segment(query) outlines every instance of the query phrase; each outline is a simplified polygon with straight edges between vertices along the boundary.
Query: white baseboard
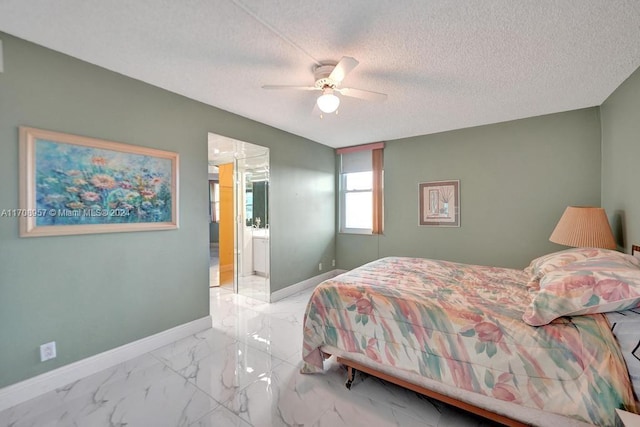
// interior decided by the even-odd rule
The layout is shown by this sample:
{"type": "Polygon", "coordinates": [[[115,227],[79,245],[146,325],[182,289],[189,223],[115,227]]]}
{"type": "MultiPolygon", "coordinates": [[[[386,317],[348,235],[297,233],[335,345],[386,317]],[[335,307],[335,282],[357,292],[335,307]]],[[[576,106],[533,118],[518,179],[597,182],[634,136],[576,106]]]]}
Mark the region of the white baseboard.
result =
{"type": "MultiPolygon", "coordinates": [[[[98,372],[144,354],[161,347],[209,328],[211,328],[212,322],[211,316],[204,317],[104,352],[72,363],[0,389],[0,412],[4,410],[98,372]]],[[[270,301],[275,302],[302,291],[316,286],[322,282],[347,271],[335,269],[294,284],[271,294],[270,301]]]]}
{"type": "Polygon", "coordinates": [[[270,296],[270,302],[275,302],[302,291],[316,286],[322,282],[345,272],[347,270],[340,270],[336,269],[305,280],[289,286],[285,288],[272,293],[270,296]]]}
{"type": "Polygon", "coordinates": [[[0,412],[4,410],[93,374],[149,352],[183,338],[212,327],[211,315],[201,318],[101,353],[55,369],[12,385],[0,389],[0,412]]]}

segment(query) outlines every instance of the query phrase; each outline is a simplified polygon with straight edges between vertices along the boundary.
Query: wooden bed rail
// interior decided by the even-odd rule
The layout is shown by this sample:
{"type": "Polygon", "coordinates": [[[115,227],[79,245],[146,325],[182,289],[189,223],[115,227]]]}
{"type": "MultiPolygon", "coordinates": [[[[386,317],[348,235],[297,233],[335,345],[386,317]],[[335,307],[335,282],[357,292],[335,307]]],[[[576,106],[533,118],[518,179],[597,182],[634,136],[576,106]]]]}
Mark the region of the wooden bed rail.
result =
{"type": "Polygon", "coordinates": [[[346,386],[349,390],[355,374],[354,370],[360,371],[397,385],[458,408],[510,427],[526,427],[529,425],[513,419],[456,399],[440,393],[392,376],[354,361],[337,356],[337,362],[346,366],[348,370],[346,386]]]}

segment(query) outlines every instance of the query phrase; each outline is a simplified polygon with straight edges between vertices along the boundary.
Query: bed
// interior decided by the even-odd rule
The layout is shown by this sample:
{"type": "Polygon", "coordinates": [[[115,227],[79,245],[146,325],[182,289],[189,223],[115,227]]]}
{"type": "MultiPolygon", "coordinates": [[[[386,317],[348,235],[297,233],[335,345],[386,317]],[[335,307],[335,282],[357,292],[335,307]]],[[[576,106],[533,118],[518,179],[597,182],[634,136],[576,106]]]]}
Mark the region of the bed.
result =
{"type": "Polygon", "coordinates": [[[616,425],[615,408],[636,412],[637,403],[623,353],[606,315],[632,319],[624,311],[640,305],[640,259],[616,252],[599,249],[581,248],[558,252],[535,259],[527,269],[519,270],[404,257],[383,258],[321,283],[313,292],[305,312],[303,338],[303,373],[323,372],[323,361],[332,354],[348,367],[348,386],[355,368],[507,425],[616,425]]]}

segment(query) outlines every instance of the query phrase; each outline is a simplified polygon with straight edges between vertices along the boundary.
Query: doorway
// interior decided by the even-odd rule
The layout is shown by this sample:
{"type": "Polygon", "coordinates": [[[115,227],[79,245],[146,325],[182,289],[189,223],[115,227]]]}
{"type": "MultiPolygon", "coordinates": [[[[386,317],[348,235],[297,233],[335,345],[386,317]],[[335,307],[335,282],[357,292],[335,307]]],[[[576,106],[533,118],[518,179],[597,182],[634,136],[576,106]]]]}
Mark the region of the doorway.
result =
{"type": "Polygon", "coordinates": [[[217,212],[217,223],[210,226],[212,230],[217,228],[217,232],[210,232],[210,285],[226,288],[236,293],[267,302],[270,298],[270,244],[269,221],[269,148],[213,134],[209,134],[209,157],[210,203],[212,211],[217,212]],[[217,191],[211,191],[212,180],[214,187],[217,183],[217,191]]]}

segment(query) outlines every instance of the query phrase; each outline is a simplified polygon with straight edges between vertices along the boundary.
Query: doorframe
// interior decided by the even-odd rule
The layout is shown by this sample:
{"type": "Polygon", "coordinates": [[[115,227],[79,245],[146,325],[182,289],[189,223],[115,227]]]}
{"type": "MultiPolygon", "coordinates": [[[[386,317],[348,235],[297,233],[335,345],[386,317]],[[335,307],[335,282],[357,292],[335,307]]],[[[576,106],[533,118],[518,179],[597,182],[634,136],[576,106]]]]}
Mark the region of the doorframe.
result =
{"type": "MultiPolygon", "coordinates": [[[[237,193],[239,189],[237,172],[239,159],[253,157],[253,155],[248,154],[252,149],[261,151],[266,150],[268,165],[270,169],[270,147],[262,145],[238,140],[210,132],[208,134],[208,159],[209,163],[218,165],[226,163],[233,163],[233,240],[234,244],[233,253],[233,292],[237,294],[239,293],[238,269],[240,264],[238,259],[239,255],[238,242],[238,228],[241,223],[244,227],[244,216],[238,212],[238,206],[237,193]],[[243,157],[238,157],[238,154],[244,154],[243,157]]],[[[271,291],[271,281],[270,274],[271,268],[269,268],[269,274],[265,279],[266,302],[270,301],[271,291]]],[[[268,248],[267,246],[269,265],[271,262],[271,237],[269,234],[268,248]]],[[[267,209],[269,219],[271,217],[271,203],[267,203],[267,209]]],[[[268,190],[270,199],[271,186],[270,184],[268,190]]],[[[219,234],[222,234],[222,227],[220,227],[219,234]]]]}

